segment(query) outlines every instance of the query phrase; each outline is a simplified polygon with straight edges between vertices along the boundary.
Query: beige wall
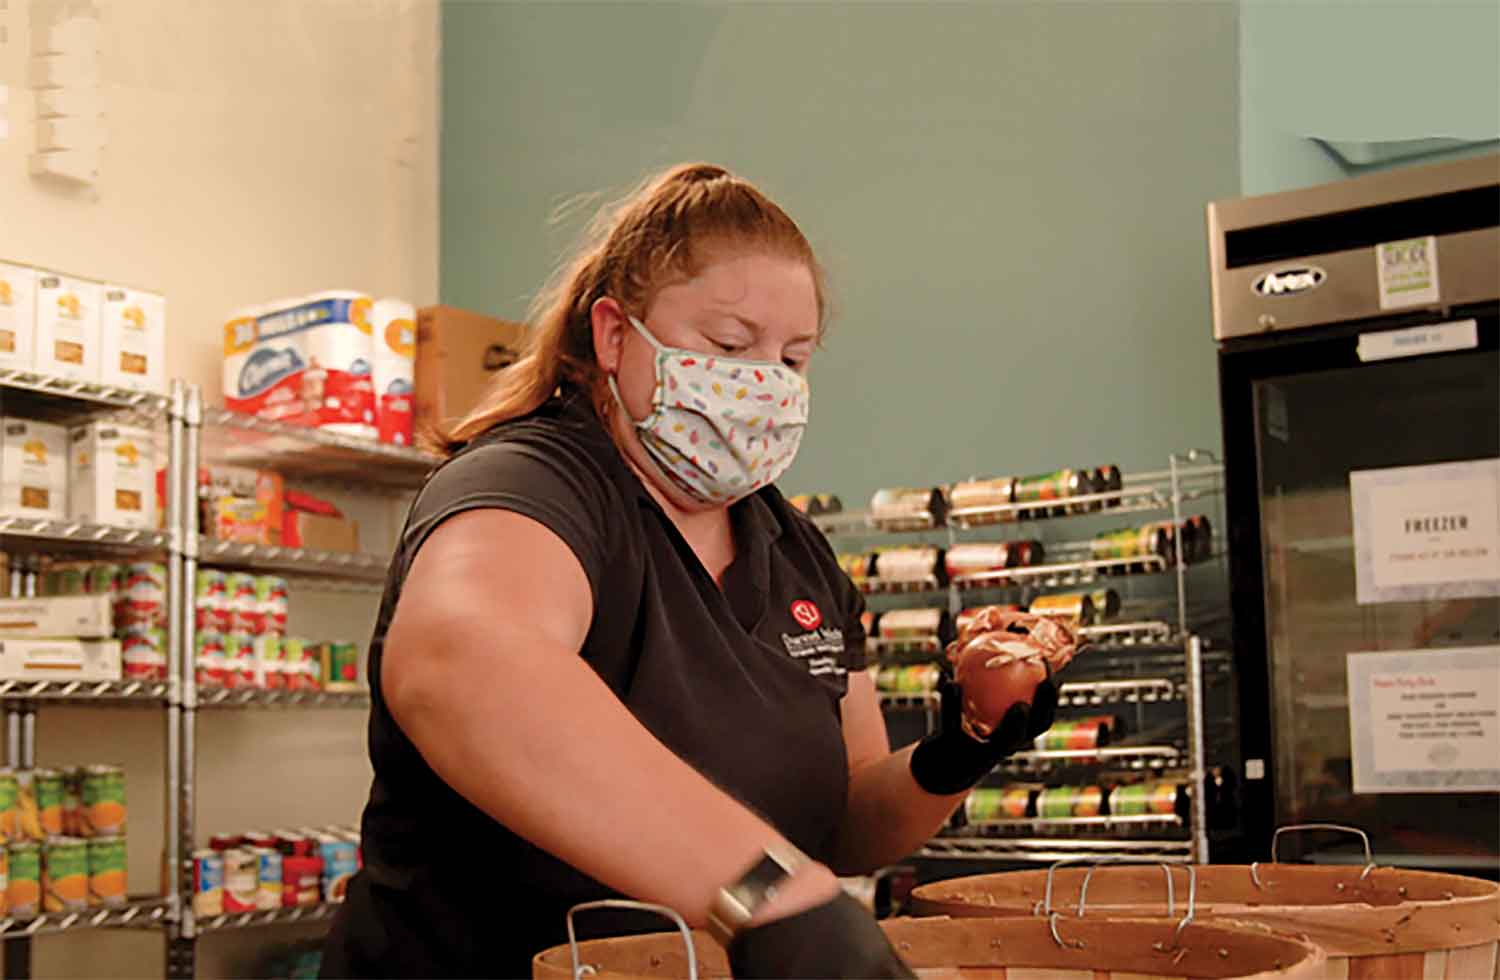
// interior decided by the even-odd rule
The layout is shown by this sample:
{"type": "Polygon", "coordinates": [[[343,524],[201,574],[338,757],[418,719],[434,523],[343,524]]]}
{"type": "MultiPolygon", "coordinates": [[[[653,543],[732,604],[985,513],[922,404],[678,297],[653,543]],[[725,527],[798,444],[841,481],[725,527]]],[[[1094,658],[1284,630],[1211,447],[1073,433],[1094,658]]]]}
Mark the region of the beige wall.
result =
{"type": "MultiPolygon", "coordinates": [[[[438,11],[434,0],[97,0],[102,21],[100,67],[108,137],[96,186],[46,184],[28,177],[26,156],[32,150],[27,64],[31,20],[58,6],[46,0],[11,0],[0,9],[9,44],[0,45],[0,84],[10,86],[11,139],[0,142],[0,257],[157,290],[168,297],[168,372],[202,385],[210,402],[219,399],[220,323],[233,306],[324,288],[356,288],[428,303],[437,299],[438,11]]],[[[199,841],[212,831],[354,821],[369,786],[362,711],[266,711],[211,714],[199,723],[199,841]]],[[[161,850],[163,715],[156,710],[52,709],[40,715],[38,759],[43,765],[115,760],[126,765],[131,799],[130,872],[134,889],[155,885],[161,850]]],[[[37,940],[36,976],[160,975],[164,965],[159,935],[79,936],[37,940]]],[[[375,597],[293,589],[291,629],[306,635],[367,640],[375,597]]],[[[250,975],[257,951],[307,931],[253,930],[200,943],[200,976],[250,975]]],[[[367,546],[387,546],[395,508],[357,505],[367,546]]]]}

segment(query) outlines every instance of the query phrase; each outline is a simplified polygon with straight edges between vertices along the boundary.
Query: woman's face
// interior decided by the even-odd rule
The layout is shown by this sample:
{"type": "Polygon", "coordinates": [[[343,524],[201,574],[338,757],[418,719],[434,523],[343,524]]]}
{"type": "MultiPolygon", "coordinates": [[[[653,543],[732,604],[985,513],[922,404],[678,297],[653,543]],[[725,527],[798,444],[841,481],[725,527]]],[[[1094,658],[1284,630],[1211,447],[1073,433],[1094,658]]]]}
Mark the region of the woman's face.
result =
{"type": "MultiPolygon", "coordinates": [[[[783,364],[805,374],[818,341],[819,311],[812,272],[804,262],[790,258],[751,253],[727,256],[705,266],[695,278],[662,287],[644,314],[635,313],[661,345],[695,352],[783,364]]],[[[628,322],[625,312],[613,300],[601,300],[594,308],[595,352],[606,374],[614,373],[623,403],[634,421],[649,416],[655,383],[655,349],[628,322]]],[[[615,437],[638,470],[648,475],[657,489],[683,510],[712,509],[689,498],[662,477],[646,455],[632,426],[617,418],[615,437]]]]}

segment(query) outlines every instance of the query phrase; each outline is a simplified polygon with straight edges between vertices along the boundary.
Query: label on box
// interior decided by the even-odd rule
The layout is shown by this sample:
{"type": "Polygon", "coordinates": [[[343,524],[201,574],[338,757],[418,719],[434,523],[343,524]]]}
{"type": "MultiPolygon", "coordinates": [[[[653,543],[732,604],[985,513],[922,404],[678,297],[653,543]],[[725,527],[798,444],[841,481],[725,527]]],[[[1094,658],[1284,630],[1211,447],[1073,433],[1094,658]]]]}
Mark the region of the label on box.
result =
{"type": "Polygon", "coordinates": [[[73,380],[99,381],[100,315],[101,287],[96,283],[41,271],[37,278],[34,368],[41,374],[73,380]]]}
{"type": "Polygon", "coordinates": [[[0,599],[0,636],[23,638],[38,638],[54,637],[108,638],[114,634],[112,595],[79,595],[32,598],[16,598],[0,599]]]}
{"type": "Polygon", "coordinates": [[[0,420],[0,513],[41,519],[62,520],[66,518],[68,507],[68,490],[67,433],[61,426],[21,419],[10,418],[0,420]]]}
{"type": "Polygon", "coordinates": [[[33,346],[35,326],[36,273],[32,268],[0,262],[0,367],[30,371],[33,367],[33,346]]]}
{"type": "Polygon", "coordinates": [[[100,380],[104,383],[138,390],[161,392],[165,387],[165,300],[158,295],[116,286],[107,286],[103,289],[100,380]]]}
{"type": "Polygon", "coordinates": [[[70,640],[0,639],[0,679],[47,680],[119,680],[122,673],[121,644],[115,640],[70,640]]]}
{"type": "Polygon", "coordinates": [[[1435,236],[1424,237],[1379,244],[1376,249],[1376,255],[1380,305],[1382,310],[1437,303],[1439,299],[1437,244],[1435,236]]]}
{"type": "Polygon", "coordinates": [[[149,429],[106,422],[97,422],[76,428],[71,432],[70,481],[70,517],[77,521],[142,529],[151,526],[155,518],[155,465],[152,433],[149,429]]]}

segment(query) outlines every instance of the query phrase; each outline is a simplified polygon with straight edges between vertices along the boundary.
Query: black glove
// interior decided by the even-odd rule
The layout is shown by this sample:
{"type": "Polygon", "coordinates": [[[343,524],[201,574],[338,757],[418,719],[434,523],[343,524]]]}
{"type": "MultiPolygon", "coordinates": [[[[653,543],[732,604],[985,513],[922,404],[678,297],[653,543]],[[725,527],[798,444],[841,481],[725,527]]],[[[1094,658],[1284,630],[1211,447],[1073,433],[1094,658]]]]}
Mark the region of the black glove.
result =
{"type": "Polygon", "coordinates": [[[897,955],[873,917],[857,902],[842,892],[831,901],[803,912],[741,931],[731,941],[727,949],[732,975],[740,980],[748,978],[901,978],[915,980],[915,975],[897,955]]]}
{"type": "Polygon", "coordinates": [[[1058,694],[1049,665],[1045,679],[1040,682],[1030,703],[1020,701],[1010,707],[989,738],[983,741],[976,740],[961,729],[962,689],[950,676],[945,664],[939,684],[941,703],[941,722],[938,730],[920,741],[911,756],[910,769],[918,784],[925,790],[936,795],[949,795],[965,791],[979,782],[1001,761],[1013,753],[1032,746],[1034,739],[1053,726],[1058,694]]]}

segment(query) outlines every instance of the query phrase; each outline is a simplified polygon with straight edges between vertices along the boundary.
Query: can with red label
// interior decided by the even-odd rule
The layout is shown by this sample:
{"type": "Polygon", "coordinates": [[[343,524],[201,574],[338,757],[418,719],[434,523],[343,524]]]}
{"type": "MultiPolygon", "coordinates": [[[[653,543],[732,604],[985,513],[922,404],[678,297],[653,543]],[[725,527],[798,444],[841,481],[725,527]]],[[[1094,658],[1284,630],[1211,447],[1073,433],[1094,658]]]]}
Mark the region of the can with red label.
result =
{"type": "Polygon", "coordinates": [[[208,848],[216,852],[223,852],[241,847],[244,843],[243,835],[217,834],[210,837],[208,848]]]}
{"type": "Polygon", "coordinates": [[[244,848],[234,848],[222,852],[224,867],[224,910],[225,914],[254,911],[257,906],[259,863],[257,856],[244,848]]]}
{"type": "Polygon", "coordinates": [[[134,563],[125,566],[120,578],[116,606],[116,627],[137,625],[166,628],[166,566],[156,563],[134,563]]]}
{"type": "Polygon", "coordinates": [[[288,585],[286,579],[276,576],[261,576],[256,579],[256,590],[258,609],[258,618],[263,632],[277,636],[285,636],[288,611],[288,585]]]}
{"type": "Polygon", "coordinates": [[[255,682],[257,686],[272,689],[286,688],[281,651],[282,638],[275,634],[268,633],[253,639],[253,650],[255,662],[255,682]]]}
{"type": "Polygon", "coordinates": [[[224,634],[208,632],[198,632],[195,638],[195,655],[196,683],[200,686],[222,686],[226,684],[228,668],[224,634]]]}
{"type": "Polygon", "coordinates": [[[164,629],[157,627],[133,625],[124,628],[120,633],[123,676],[128,680],[156,681],[165,680],[168,672],[167,653],[167,635],[164,629]]]}
{"type": "Polygon", "coordinates": [[[224,686],[232,688],[250,687],[254,685],[256,669],[254,637],[244,633],[233,633],[224,637],[224,659],[225,663],[224,686]]]}
{"type": "Polygon", "coordinates": [[[292,907],[317,905],[322,899],[321,887],[323,868],[323,862],[320,856],[313,854],[284,857],[282,862],[283,880],[283,890],[282,903],[284,907],[292,907]]]}
{"type": "Polygon", "coordinates": [[[227,632],[232,628],[232,617],[228,601],[226,576],[223,571],[215,569],[199,569],[196,574],[195,593],[195,624],[198,631],[227,632]]]}
{"type": "Polygon", "coordinates": [[[245,573],[230,573],[226,578],[226,590],[232,618],[232,632],[254,635],[264,631],[264,619],[262,615],[257,592],[255,576],[245,573]]]}

